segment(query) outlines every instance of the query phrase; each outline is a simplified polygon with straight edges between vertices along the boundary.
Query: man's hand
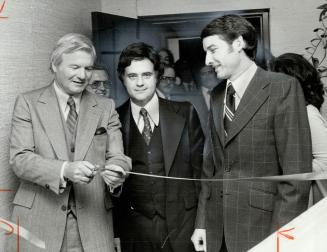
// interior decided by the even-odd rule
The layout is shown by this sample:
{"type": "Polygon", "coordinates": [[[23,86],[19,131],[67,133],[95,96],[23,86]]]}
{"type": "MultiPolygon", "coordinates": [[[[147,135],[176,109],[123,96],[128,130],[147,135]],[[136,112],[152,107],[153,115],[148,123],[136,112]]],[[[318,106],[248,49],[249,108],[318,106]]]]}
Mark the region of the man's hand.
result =
{"type": "Polygon", "coordinates": [[[121,167],[113,164],[108,164],[110,165],[106,165],[104,169],[101,173],[102,176],[106,184],[112,188],[115,188],[121,185],[125,180],[126,174],[125,170],[121,167]]]}
{"type": "Polygon", "coordinates": [[[114,238],[114,243],[115,251],[117,252],[121,252],[121,245],[120,238],[114,238]]]}
{"type": "Polygon", "coordinates": [[[202,251],[206,252],[207,251],[206,236],[206,230],[204,229],[195,229],[191,238],[191,240],[193,243],[194,247],[196,251],[202,251]]]}
{"type": "Polygon", "coordinates": [[[92,180],[96,173],[95,168],[95,166],[87,161],[77,161],[73,162],[68,162],[64,169],[63,173],[64,177],[68,179],[74,183],[84,184],[88,184],[92,180]]]}

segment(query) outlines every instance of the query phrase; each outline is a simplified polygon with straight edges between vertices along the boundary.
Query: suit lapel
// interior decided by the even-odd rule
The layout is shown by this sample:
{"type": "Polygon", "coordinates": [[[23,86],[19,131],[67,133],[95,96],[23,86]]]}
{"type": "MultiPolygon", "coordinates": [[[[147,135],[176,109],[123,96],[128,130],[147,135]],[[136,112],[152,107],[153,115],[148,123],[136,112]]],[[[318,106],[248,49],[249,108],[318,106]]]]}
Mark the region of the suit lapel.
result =
{"type": "Polygon", "coordinates": [[[166,175],[168,175],[178,147],[185,124],[185,118],[179,115],[175,112],[169,109],[169,103],[167,103],[161,99],[159,99],[159,116],[162,140],[164,160],[166,175]]]}
{"type": "Polygon", "coordinates": [[[220,140],[220,144],[224,145],[225,137],[223,121],[224,109],[224,97],[226,85],[226,81],[223,81],[216,87],[212,94],[211,103],[212,101],[211,107],[211,111],[213,118],[215,128],[220,140]]]}
{"type": "Polygon", "coordinates": [[[125,104],[124,103],[120,109],[119,109],[121,113],[120,114],[120,118],[122,125],[122,131],[124,146],[125,154],[129,156],[130,154],[129,141],[130,143],[130,121],[132,117],[131,110],[130,100],[128,100],[125,104]]]}
{"type": "Polygon", "coordinates": [[[69,160],[68,156],[67,147],[64,128],[62,122],[62,118],[61,113],[58,102],[57,97],[52,84],[48,86],[40,96],[38,102],[38,106],[37,108],[40,116],[40,120],[44,126],[44,130],[46,133],[49,139],[58,158],[62,160],[69,160]]]}
{"type": "Polygon", "coordinates": [[[81,100],[79,112],[78,117],[78,121],[76,137],[75,149],[75,153],[74,160],[83,160],[91,143],[95,133],[102,111],[97,105],[97,102],[94,96],[87,91],[84,91],[81,100]]]}
{"type": "Polygon", "coordinates": [[[227,144],[234,136],[238,134],[241,130],[250,120],[256,112],[269,96],[269,91],[265,87],[269,84],[269,80],[267,80],[264,70],[258,68],[257,71],[252,79],[245,92],[236,111],[231,127],[230,132],[227,137],[225,144],[227,144]]]}

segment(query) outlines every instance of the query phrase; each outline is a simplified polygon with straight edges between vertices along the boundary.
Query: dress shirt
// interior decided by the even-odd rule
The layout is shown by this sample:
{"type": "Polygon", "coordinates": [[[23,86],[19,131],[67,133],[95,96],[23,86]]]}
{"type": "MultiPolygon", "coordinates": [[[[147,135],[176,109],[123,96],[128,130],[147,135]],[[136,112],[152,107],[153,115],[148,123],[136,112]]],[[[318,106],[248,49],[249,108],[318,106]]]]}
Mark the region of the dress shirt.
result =
{"type": "MultiPolygon", "coordinates": [[[[235,102],[235,112],[237,108],[240,102],[240,101],[244,94],[246,89],[254,76],[256,71],[258,67],[257,66],[253,61],[248,68],[239,76],[234,80],[232,81],[228,79],[227,78],[227,83],[231,82],[233,87],[235,91],[235,96],[234,94],[235,102]]],[[[226,85],[225,93],[224,104],[226,103],[226,99],[227,87],[229,85],[226,85]]]]}
{"type": "MultiPolygon", "coordinates": [[[[151,130],[153,131],[154,127],[159,125],[159,100],[157,94],[155,93],[154,95],[148,103],[143,107],[147,110],[149,119],[150,119],[151,130]]],[[[133,118],[141,134],[143,131],[144,125],[144,121],[142,115],[141,117],[140,111],[142,107],[137,105],[131,99],[131,110],[133,118]]]]}
{"type": "MultiPolygon", "coordinates": [[[[61,89],[55,81],[54,80],[54,85],[53,83],[54,88],[57,98],[59,105],[60,110],[66,121],[67,119],[70,108],[68,104],[67,103],[69,96],[65,91],[61,89]]],[[[62,193],[67,183],[64,178],[63,173],[64,175],[64,170],[68,162],[66,160],[61,167],[60,178],[60,193],[62,193]]],[[[79,112],[81,98],[81,94],[79,94],[72,97],[74,101],[76,106],[76,111],[78,115],[79,112]]]]}

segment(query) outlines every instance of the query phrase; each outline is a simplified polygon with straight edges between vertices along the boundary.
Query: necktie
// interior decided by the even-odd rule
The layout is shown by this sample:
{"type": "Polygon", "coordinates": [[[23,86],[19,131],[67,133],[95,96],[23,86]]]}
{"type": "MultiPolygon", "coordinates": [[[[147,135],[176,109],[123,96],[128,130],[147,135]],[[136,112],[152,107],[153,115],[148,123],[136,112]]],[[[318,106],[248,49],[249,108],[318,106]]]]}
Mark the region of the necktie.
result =
{"type": "Polygon", "coordinates": [[[75,145],[75,130],[78,116],[76,110],[76,105],[72,97],[73,96],[69,96],[67,103],[70,108],[66,122],[68,130],[71,136],[71,147],[73,148],[75,145]]]}
{"type": "Polygon", "coordinates": [[[227,86],[226,101],[224,108],[225,113],[224,120],[224,124],[225,134],[228,135],[230,129],[231,123],[234,117],[235,109],[235,99],[234,97],[235,91],[233,87],[231,82],[229,82],[227,86]]]}
{"type": "Polygon", "coordinates": [[[140,113],[142,115],[144,122],[144,126],[143,130],[142,135],[147,145],[149,145],[151,138],[152,133],[150,121],[148,115],[147,110],[143,108],[141,108],[140,113]]]}

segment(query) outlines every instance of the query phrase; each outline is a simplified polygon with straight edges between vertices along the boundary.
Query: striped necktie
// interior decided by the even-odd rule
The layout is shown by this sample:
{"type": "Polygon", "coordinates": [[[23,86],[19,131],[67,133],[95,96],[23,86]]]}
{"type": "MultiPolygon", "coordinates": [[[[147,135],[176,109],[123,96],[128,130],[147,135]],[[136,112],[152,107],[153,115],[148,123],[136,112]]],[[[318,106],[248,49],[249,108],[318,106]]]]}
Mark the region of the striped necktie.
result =
{"type": "Polygon", "coordinates": [[[143,108],[141,108],[140,113],[143,118],[144,122],[144,126],[143,130],[142,135],[147,145],[149,145],[151,139],[152,133],[150,121],[149,119],[147,110],[143,108]]]}
{"type": "Polygon", "coordinates": [[[73,96],[69,96],[67,103],[70,108],[66,121],[67,127],[71,137],[71,147],[74,147],[75,145],[75,137],[77,120],[78,116],[76,110],[76,105],[74,99],[71,97],[73,96]]]}
{"type": "Polygon", "coordinates": [[[224,126],[226,137],[228,134],[234,117],[235,109],[235,99],[234,97],[235,91],[233,87],[231,82],[229,82],[227,86],[226,99],[226,101],[224,107],[225,116],[224,117],[224,126]]]}

